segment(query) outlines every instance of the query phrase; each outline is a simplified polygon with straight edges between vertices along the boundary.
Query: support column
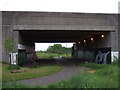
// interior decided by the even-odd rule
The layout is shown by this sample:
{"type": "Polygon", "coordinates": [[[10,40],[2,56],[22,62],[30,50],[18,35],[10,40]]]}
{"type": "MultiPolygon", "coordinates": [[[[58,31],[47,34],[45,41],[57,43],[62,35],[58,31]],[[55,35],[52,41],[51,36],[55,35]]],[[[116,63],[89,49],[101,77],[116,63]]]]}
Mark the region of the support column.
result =
{"type": "Polygon", "coordinates": [[[3,59],[2,56],[2,12],[0,12],[0,61],[1,63],[3,59]]]}
{"type": "Polygon", "coordinates": [[[117,61],[115,60],[119,58],[119,33],[118,35],[119,31],[117,26],[115,32],[111,32],[111,60],[112,62],[117,61]]]}
{"type": "MultiPolygon", "coordinates": [[[[3,59],[2,56],[2,12],[0,12],[0,61],[1,63],[3,59]]],[[[0,64],[0,89],[2,89],[2,64],[0,64]]]]}
{"type": "MultiPolygon", "coordinates": [[[[119,51],[119,59],[120,59],[120,12],[119,12],[119,14],[118,14],[118,51],[119,51]]],[[[120,2],[119,2],[120,3],[120,2]]],[[[120,7],[120,6],[119,7],[120,7]]],[[[120,10],[119,10],[120,11],[120,10]]]]}

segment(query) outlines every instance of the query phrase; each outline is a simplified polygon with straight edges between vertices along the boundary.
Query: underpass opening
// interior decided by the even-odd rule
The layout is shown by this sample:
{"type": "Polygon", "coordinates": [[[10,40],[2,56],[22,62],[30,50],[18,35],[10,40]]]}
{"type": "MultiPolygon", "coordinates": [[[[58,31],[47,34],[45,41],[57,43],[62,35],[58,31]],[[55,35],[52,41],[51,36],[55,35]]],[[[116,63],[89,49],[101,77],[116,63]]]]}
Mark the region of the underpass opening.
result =
{"type": "Polygon", "coordinates": [[[35,43],[35,50],[37,59],[35,61],[40,64],[56,64],[63,65],[63,63],[66,64],[64,63],[68,64],[68,59],[70,63],[70,59],[72,58],[72,49],[73,43],[60,43],[58,42],[54,43],[56,42],[52,43],[42,43],[38,42],[40,43],[35,43]]]}
{"type": "Polygon", "coordinates": [[[71,55],[73,43],[61,43],[55,42],[57,43],[35,43],[35,49],[37,57],[44,59],[44,58],[48,59],[47,58],[49,59],[54,58],[63,58],[61,57],[65,58],[69,58],[73,55],[71,55]]]}
{"type": "MultiPolygon", "coordinates": [[[[90,31],[70,30],[20,30],[19,33],[19,39],[18,52],[22,50],[24,50],[26,53],[26,60],[34,60],[35,50],[35,42],[47,43],[53,43],[57,42],[64,43],[62,42],[70,43],[70,42],[74,43],[73,46],[72,51],[72,55],[75,60],[77,60],[77,62],[84,61],[89,61],[99,63],[105,63],[103,64],[111,63],[111,36],[110,31],[90,31]]],[[[18,56],[19,58],[19,55],[18,56]]],[[[20,61],[20,58],[19,59],[20,61]]]]}

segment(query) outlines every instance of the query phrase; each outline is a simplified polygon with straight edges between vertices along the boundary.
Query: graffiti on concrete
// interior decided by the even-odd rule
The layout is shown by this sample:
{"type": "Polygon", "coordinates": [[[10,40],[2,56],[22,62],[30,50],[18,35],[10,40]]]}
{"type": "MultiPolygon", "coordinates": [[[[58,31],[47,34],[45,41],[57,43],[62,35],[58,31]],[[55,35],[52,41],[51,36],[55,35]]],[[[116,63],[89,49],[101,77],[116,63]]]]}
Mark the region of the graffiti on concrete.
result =
{"type": "Polygon", "coordinates": [[[107,64],[108,56],[110,53],[110,52],[105,53],[107,52],[102,53],[100,50],[96,56],[95,61],[97,63],[103,64],[107,64]]]}

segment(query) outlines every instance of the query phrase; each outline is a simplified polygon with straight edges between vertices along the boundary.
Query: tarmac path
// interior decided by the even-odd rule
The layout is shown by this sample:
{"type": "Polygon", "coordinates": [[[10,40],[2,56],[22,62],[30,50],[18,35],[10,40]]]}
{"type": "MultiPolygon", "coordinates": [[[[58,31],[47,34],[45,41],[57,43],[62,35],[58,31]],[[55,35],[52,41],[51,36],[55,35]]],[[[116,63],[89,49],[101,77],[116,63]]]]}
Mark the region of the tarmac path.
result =
{"type": "Polygon", "coordinates": [[[55,74],[53,74],[51,75],[38,78],[32,79],[23,80],[19,81],[19,82],[23,84],[34,85],[47,85],[57,83],[63,80],[66,80],[70,78],[74,75],[78,73],[82,73],[85,69],[86,68],[75,66],[65,66],[63,70],[62,71],[55,74]]]}

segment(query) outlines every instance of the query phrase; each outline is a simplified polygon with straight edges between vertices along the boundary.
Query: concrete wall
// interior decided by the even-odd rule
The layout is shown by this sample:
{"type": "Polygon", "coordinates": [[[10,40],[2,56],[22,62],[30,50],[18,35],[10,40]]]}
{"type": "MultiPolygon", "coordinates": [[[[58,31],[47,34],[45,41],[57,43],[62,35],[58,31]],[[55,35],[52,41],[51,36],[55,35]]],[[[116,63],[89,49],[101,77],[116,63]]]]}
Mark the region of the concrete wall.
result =
{"type": "Polygon", "coordinates": [[[2,55],[2,12],[0,12],[0,62],[3,60],[2,55]]]}

